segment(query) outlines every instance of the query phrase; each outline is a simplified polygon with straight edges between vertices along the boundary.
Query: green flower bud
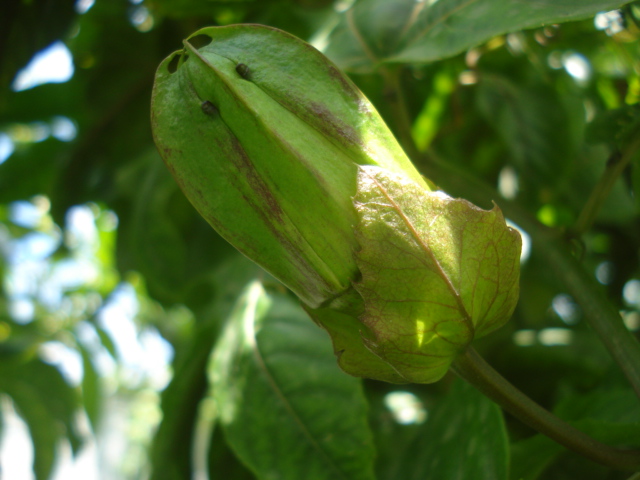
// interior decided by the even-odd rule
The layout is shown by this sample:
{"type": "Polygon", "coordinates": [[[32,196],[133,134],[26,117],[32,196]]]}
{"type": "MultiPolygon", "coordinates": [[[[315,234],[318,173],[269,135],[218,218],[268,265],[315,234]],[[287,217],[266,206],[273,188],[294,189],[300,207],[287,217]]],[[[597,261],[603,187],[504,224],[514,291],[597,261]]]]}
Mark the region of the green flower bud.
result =
{"type": "Polygon", "coordinates": [[[358,276],[354,252],[358,245],[353,227],[357,220],[352,201],[356,188],[358,165],[376,165],[407,176],[427,189],[426,184],[407,158],[376,111],[353,83],[319,52],[301,40],[276,29],[254,25],[204,28],[186,39],[183,50],[171,55],[158,67],[151,106],[154,138],[161,155],[185,194],[200,213],[226,240],[281,281],[309,306],[318,307],[343,294],[358,276]]]}
{"type": "Polygon", "coordinates": [[[225,239],[289,287],[304,303],[309,315],[330,334],[340,366],[349,374],[393,382],[435,382],[445,374],[453,360],[473,339],[493,331],[508,320],[518,299],[520,236],[507,226],[498,207],[486,212],[466,202],[432,191],[405,155],[376,111],[350,80],[313,47],[279,30],[254,24],[202,29],[184,41],[184,49],[169,56],[159,67],[153,92],[152,123],[155,141],[166,164],[192,204],[225,239]]]}

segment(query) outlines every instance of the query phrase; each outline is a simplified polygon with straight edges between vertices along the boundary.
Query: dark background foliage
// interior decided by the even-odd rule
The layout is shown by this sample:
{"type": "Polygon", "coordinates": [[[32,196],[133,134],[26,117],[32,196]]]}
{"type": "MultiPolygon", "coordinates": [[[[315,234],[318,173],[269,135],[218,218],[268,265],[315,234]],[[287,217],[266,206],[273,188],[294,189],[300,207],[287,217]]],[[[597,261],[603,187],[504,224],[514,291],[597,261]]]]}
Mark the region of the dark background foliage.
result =
{"type": "MultiPolygon", "coordinates": [[[[410,1],[250,0],[97,0],[85,11],[90,2],[9,0],[0,7],[0,140],[11,146],[0,162],[0,374],[3,417],[16,412],[26,423],[35,448],[33,468],[38,480],[49,478],[68,445],[77,453],[97,444],[104,478],[199,478],[226,478],[533,479],[624,479],[630,474],[615,472],[568,453],[508,416],[452,376],[432,386],[398,386],[348,379],[336,369],[325,337],[270,280],[264,280],[273,305],[258,338],[273,378],[263,386],[265,372],[235,351],[230,328],[243,304],[237,300],[252,278],[266,278],[214,233],[183,197],[154,148],[149,125],[149,100],[156,66],[192,32],[204,26],[254,22],[278,27],[317,45],[351,77],[376,106],[420,169],[448,192],[487,207],[495,200],[511,220],[562,234],[581,263],[593,288],[604,293],[635,333],[640,327],[640,247],[638,146],[640,111],[639,4],[616,1],[510,2],[410,1]],[[171,353],[170,380],[155,381],[151,374],[132,371],[106,319],[125,294],[136,301],[135,316],[115,329],[133,328],[138,341],[150,334],[171,353]],[[71,52],[75,70],[72,79],[14,92],[13,81],[36,53],[60,39],[71,52]],[[395,419],[389,393],[406,392],[428,415],[405,424],[395,419]],[[349,466],[332,447],[330,438],[344,419],[359,448],[349,466]],[[295,387],[315,394],[310,398],[287,397],[297,416],[278,403],[279,396],[295,387]],[[268,355],[273,344],[298,360],[281,367],[268,355]],[[61,117],[72,124],[73,138],[57,138],[54,127],[61,117]],[[128,451],[114,461],[106,452],[114,447],[113,430],[128,451]],[[89,216],[92,237],[73,226],[78,212],[89,216]],[[71,378],[65,370],[64,356],[71,356],[81,373],[71,378]],[[62,282],[60,271],[73,264],[79,280],[62,282]],[[425,4],[412,28],[405,28],[419,3],[425,4]],[[238,366],[230,380],[224,362],[227,357],[238,366]],[[320,408],[331,412],[332,419],[316,424],[320,408]],[[217,421],[233,406],[236,422],[217,421]],[[629,162],[619,173],[610,173],[621,157],[629,162]],[[280,450],[275,449],[274,431],[282,431],[280,450]],[[387,81],[391,74],[400,81],[400,91],[387,81]],[[243,381],[253,388],[236,393],[243,381]],[[605,192],[592,205],[593,192],[605,192]],[[25,275],[28,262],[39,266],[25,275]],[[88,264],[92,275],[78,274],[88,264]],[[593,15],[617,8],[607,17],[593,15]]],[[[640,409],[625,379],[585,320],[588,315],[563,277],[550,265],[546,245],[534,238],[523,258],[520,302],[511,322],[476,346],[499,371],[539,402],[609,444],[640,446],[640,409]]]]}

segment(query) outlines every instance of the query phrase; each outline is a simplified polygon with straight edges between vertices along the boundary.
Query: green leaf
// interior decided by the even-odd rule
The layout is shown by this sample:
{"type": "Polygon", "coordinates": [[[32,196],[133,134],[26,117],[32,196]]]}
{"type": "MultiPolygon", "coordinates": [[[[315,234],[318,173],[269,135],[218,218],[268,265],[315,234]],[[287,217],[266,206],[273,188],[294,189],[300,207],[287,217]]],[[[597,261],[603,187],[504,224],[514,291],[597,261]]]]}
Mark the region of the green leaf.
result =
{"type": "Polygon", "coordinates": [[[509,468],[509,445],[502,412],[499,407],[466,383],[458,380],[447,394],[438,400],[434,407],[428,410],[428,419],[415,434],[415,440],[401,451],[393,451],[394,438],[385,438],[386,450],[391,449],[392,459],[386,451],[381,452],[382,459],[379,463],[380,480],[457,480],[478,479],[507,480],[509,468]]]}
{"type": "Polygon", "coordinates": [[[361,72],[371,71],[380,62],[407,63],[425,63],[453,56],[498,35],[519,30],[587,18],[601,11],[611,10],[629,2],[617,0],[564,0],[560,1],[534,0],[523,2],[516,0],[444,0],[432,1],[398,0],[391,2],[387,0],[360,0],[349,10],[345,12],[340,23],[333,32],[325,53],[343,69],[361,72]]]}
{"type": "Polygon", "coordinates": [[[68,385],[56,367],[36,359],[23,363],[3,362],[0,366],[0,391],[8,394],[13,400],[19,413],[24,419],[29,429],[34,448],[34,470],[37,480],[46,480],[53,469],[58,443],[65,435],[75,453],[82,444],[75,425],[79,403],[76,391],[68,385]]]}
{"type": "Polygon", "coordinates": [[[354,286],[364,299],[365,311],[360,320],[374,335],[365,339],[369,349],[396,369],[408,382],[429,383],[439,380],[446,372],[455,356],[472,341],[502,326],[510,317],[518,298],[519,261],[521,240],[518,233],[507,226],[498,207],[490,211],[483,210],[462,199],[454,199],[439,192],[427,192],[407,179],[373,167],[361,167],[357,194],[354,199],[360,220],[358,226],[361,249],[358,253],[358,263],[363,279],[354,286]]]}
{"type": "Polygon", "coordinates": [[[207,365],[215,342],[224,319],[228,316],[236,301],[238,293],[248,282],[259,274],[259,268],[240,254],[231,257],[213,273],[215,292],[208,309],[200,312],[197,324],[190,336],[177,346],[173,367],[174,373],[173,379],[162,394],[162,421],[154,437],[151,453],[151,479],[156,480],[192,478],[193,439],[198,421],[198,406],[207,393],[207,365]],[[188,439],[188,441],[176,443],[176,438],[188,439]]]}
{"type": "Polygon", "coordinates": [[[591,144],[605,143],[617,148],[621,149],[635,137],[640,129],[640,105],[634,104],[611,110],[605,110],[599,113],[589,124],[586,134],[586,140],[591,144]]]}
{"type": "Polygon", "coordinates": [[[43,400],[34,390],[23,384],[16,384],[10,388],[9,393],[19,414],[25,421],[29,430],[34,451],[33,469],[36,480],[48,480],[53,470],[60,434],[55,420],[50,414],[43,400]]]}
{"type": "Polygon", "coordinates": [[[548,466],[564,451],[562,446],[550,440],[548,437],[539,434],[516,443],[511,447],[512,461],[512,468],[510,475],[510,480],[534,480],[538,479],[548,466]]]}
{"type": "Polygon", "coordinates": [[[94,432],[97,432],[101,415],[103,396],[103,392],[101,380],[97,371],[90,351],[85,348],[79,341],[77,347],[81,355],[83,367],[82,390],[82,402],[94,432]]]}
{"type": "Polygon", "coordinates": [[[225,332],[217,344],[210,371],[213,392],[227,441],[238,457],[261,479],[325,479],[372,480],[374,455],[372,436],[366,418],[367,408],[359,381],[342,373],[335,364],[330,344],[321,330],[313,324],[298,304],[289,297],[281,293],[268,294],[259,283],[252,283],[246,290],[231,317],[225,332]]]}
{"type": "Polygon", "coordinates": [[[567,170],[583,138],[573,138],[570,124],[581,116],[571,114],[564,108],[562,96],[555,90],[543,85],[517,85],[502,77],[494,75],[484,75],[478,87],[478,109],[507,146],[511,155],[511,160],[522,173],[521,182],[527,185],[532,183],[549,185],[566,177],[567,170]]]}
{"type": "Polygon", "coordinates": [[[225,438],[223,429],[218,427],[213,427],[213,433],[210,439],[208,462],[208,471],[210,480],[223,480],[227,479],[240,480],[254,480],[256,478],[238,458],[230,448],[225,438]]]}
{"type": "MultiPolygon", "coordinates": [[[[72,23],[76,14],[73,0],[62,0],[54,3],[49,0],[34,0],[32,1],[12,1],[3,3],[3,12],[0,18],[0,88],[4,96],[19,69],[25,66],[34,54],[62,36],[72,23]]],[[[3,106],[4,98],[0,98],[0,110],[3,106]]]]}
{"type": "MultiPolygon", "coordinates": [[[[564,399],[553,412],[560,417],[569,421],[580,430],[606,444],[635,448],[640,447],[640,409],[633,391],[627,388],[605,388],[588,394],[575,394],[564,399]]],[[[513,464],[511,480],[537,480],[547,468],[563,454],[568,453],[563,447],[542,435],[537,435],[512,445],[513,464]]]]}
{"type": "Polygon", "coordinates": [[[444,480],[485,478],[494,480],[507,479],[509,464],[509,446],[502,413],[499,407],[466,383],[457,380],[452,390],[432,411],[428,424],[428,442],[424,454],[422,475],[415,474],[414,478],[435,478],[444,480]]]}

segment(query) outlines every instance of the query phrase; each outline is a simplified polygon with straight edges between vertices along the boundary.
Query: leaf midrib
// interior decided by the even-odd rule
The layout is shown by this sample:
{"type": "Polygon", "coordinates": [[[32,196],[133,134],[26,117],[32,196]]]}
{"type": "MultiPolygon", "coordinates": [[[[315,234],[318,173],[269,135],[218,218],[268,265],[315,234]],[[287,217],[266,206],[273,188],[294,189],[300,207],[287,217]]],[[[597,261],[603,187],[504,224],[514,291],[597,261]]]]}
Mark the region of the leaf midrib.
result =
{"type": "Polygon", "coordinates": [[[254,340],[252,343],[252,352],[259,368],[263,373],[273,392],[282,404],[311,446],[317,451],[320,456],[342,480],[349,480],[331,457],[314,437],[301,418],[295,410],[293,406],[279,386],[274,377],[271,373],[258,346],[257,337],[254,330],[254,340]]]}

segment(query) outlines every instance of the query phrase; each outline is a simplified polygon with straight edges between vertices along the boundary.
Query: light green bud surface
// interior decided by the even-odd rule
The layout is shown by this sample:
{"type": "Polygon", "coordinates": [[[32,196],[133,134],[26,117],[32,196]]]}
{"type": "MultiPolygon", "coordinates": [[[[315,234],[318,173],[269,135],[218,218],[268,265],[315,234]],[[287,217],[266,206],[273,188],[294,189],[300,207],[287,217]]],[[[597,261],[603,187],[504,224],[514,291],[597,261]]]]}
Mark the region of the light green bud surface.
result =
{"type": "Polygon", "coordinates": [[[319,52],[301,40],[273,28],[253,25],[204,28],[185,40],[183,49],[169,56],[157,70],[152,103],[152,124],[155,142],[167,166],[195,208],[230,243],[286,285],[301,299],[311,317],[330,334],[339,364],[348,374],[398,383],[430,383],[442,378],[458,354],[474,339],[500,327],[510,318],[518,298],[520,235],[506,225],[499,208],[487,211],[432,190],[413,166],[373,107],[347,77],[319,52]]]}
{"type": "Polygon", "coordinates": [[[377,165],[408,176],[427,187],[375,110],[355,86],[329,60],[308,44],[279,30],[256,25],[203,28],[184,41],[184,49],[169,56],[158,68],[152,100],[152,124],[155,141],[164,160],[186,195],[203,217],[229,242],[280,280],[309,306],[317,307],[348,290],[358,272],[353,253],[357,245],[353,228],[357,217],[351,200],[356,191],[357,165],[377,165]],[[198,50],[194,45],[208,42],[198,50]]]}

